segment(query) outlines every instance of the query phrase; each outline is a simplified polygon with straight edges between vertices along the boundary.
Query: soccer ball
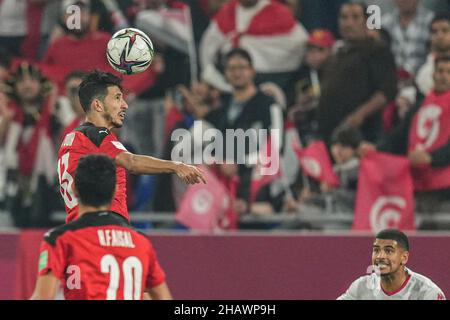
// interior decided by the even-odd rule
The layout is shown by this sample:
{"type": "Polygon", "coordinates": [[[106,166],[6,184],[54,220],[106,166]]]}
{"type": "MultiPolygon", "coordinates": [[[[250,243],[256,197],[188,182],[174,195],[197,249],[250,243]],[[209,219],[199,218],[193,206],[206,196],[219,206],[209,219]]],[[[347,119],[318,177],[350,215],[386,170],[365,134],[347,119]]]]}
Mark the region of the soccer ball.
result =
{"type": "Polygon", "coordinates": [[[107,59],[112,68],[122,73],[129,75],[144,72],[150,65],[154,55],[153,45],[150,39],[145,33],[138,29],[132,28],[126,28],[116,32],[108,42],[106,53],[107,59]]]}

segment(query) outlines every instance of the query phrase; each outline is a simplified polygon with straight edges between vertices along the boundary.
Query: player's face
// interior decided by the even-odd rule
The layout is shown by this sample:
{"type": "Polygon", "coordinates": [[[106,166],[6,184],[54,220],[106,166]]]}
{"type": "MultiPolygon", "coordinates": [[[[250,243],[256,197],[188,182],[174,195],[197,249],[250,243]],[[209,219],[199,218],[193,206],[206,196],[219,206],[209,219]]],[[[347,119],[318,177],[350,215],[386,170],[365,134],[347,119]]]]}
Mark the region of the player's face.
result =
{"type": "Polygon", "coordinates": [[[379,268],[381,276],[385,276],[390,275],[402,270],[408,259],[408,252],[401,248],[395,240],[376,239],[373,245],[372,258],[372,263],[375,267],[379,268]]]}
{"type": "Polygon", "coordinates": [[[228,59],[225,71],[227,79],[231,86],[236,89],[244,89],[254,82],[253,81],[255,75],[255,71],[247,59],[239,56],[235,56],[228,59]]]}
{"type": "Polygon", "coordinates": [[[122,92],[119,87],[115,86],[111,86],[107,88],[108,92],[104,100],[104,117],[113,127],[118,128],[122,127],[125,117],[128,106],[123,97],[122,92]]]}
{"type": "Polygon", "coordinates": [[[438,92],[444,92],[450,90],[450,62],[439,62],[434,73],[435,90],[438,92]]]}
{"type": "Polygon", "coordinates": [[[362,7],[359,5],[346,4],[348,5],[343,5],[339,17],[339,29],[342,37],[347,40],[355,40],[365,38],[367,29],[366,26],[366,21],[362,7]]]}

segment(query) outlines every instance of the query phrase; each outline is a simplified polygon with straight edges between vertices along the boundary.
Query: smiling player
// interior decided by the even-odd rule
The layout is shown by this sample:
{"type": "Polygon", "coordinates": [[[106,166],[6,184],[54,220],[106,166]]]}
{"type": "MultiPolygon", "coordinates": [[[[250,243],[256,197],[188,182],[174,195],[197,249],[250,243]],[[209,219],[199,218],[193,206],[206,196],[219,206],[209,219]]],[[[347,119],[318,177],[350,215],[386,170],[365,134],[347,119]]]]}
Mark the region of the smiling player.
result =
{"type": "Polygon", "coordinates": [[[378,233],[373,244],[372,257],[372,265],[378,272],[361,277],[352,283],[347,292],[340,296],[337,300],[445,300],[445,297],[441,289],[428,278],[412,271],[406,267],[409,256],[409,242],[407,237],[403,232],[393,229],[387,229],[378,233]]]}

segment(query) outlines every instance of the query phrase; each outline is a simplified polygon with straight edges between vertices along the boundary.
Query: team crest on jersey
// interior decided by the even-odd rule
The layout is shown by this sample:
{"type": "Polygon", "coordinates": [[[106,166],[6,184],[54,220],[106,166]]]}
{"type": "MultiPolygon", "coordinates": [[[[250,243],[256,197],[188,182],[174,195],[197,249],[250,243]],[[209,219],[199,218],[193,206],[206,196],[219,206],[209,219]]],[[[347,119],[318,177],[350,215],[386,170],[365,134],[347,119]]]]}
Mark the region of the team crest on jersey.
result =
{"type": "Polygon", "coordinates": [[[62,144],[62,146],[68,147],[66,146],[71,146],[73,142],[75,137],[75,133],[73,132],[71,133],[70,133],[66,135],[62,144]]]}

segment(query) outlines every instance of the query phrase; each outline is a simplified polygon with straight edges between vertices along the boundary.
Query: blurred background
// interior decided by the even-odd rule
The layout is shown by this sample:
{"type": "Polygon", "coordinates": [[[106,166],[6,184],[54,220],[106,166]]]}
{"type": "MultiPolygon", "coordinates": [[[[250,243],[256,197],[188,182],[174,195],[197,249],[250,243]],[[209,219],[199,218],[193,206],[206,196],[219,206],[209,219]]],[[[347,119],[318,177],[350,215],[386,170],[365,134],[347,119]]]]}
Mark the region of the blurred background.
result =
{"type": "MultiPolygon", "coordinates": [[[[277,235],[279,260],[295,255],[283,279],[293,278],[299,270],[297,262],[311,258],[310,240],[325,254],[334,254],[355,236],[360,253],[349,278],[342,276],[328,281],[334,281],[324,298],[332,298],[369,265],[370,234],[387,227],[397,227],[416,234],[421,255],[430,247],[445,248],[450,230],[450,0],[0,0],[0,228],[5,239],[0,256],[5,272],[14,272],[18,277],[3,280],[23,298],[30,290],[24,283],[35,277],[15,265],[33,264],[37,256],[36,244],[44,229],[64,223],[64,203],[60,194],[56,156],[63,137],[85,119],[77,96],[77,87],[85,73],[95,68],[117,74],[108,64],[105,56],[106,45],[113,33],[125,27],[136,27],[150,35],[155,48],[154,60],[149,70],[137,75],[122,76],[129,108],[123,128],[116,134],[130,152],[170,159],[173,142],[170,134],[179,127],[194,132],[194,121],[201,119],[198,106],[207,106],[211,111],[226,107],[237,85],[231,81],[223,57],[235,47],[245,49],[251,56],[256,74],[247,80],[270,98],[271,104],[282,110],[282,147],[280,149],[280,173],[268,179],[258,177],[257,166],[244,170],[238,165],[209,165],[210,189],[224,190],[207,196],[199,196],[198,189],[189,189],[174,175],[136,176],[128,174],[127,196],[133,226],[153,234],[170,231],[168,236],[156,236],[156,244],[164,247],[162,262],[175,263],[167,242],[184,247],[179,235],[186,235],[190,241],[199,241],[183,251],[193,254],[202,248],[214,256],[215,248],[222,246],[236,252],[237,267],[243,256],[254,254],[255,269],[269,255],[260,246],[254,252],[247,237],[235,238],[237,231],[256,230],[277,235]],[[231,240],[225,244],[204,234],[229,235],[231,240]],[[187,232],[200,231],[206,238],[192,240],[187,232]],[[70,28],[70,23],[79,23],[79,28],[70,28]],[[330,239],[330,234],[346,234],[330,239]],[[302,237],[305,231],[315,235],[302,237]]],[[[201,290],[191,296],[182,288],[182,274],[196,269],[172,270],[182,298],[235,298],[230,286],[227,296],[201,290]]],[[[253,295],[250,278],[253,281],[273,274],[268,271],[242,274],[241,281],[249,280],[248,292],[243,290],[242,297],[265,298],[266,296],[253,295]]],[[[320,298],[320,291],[276,291],[279,298],[320,298]]],[[[224,270],[221,257],[215,257],[215,266],[222,270],[222,288],[231,274],[241,273],[239,267],[224,270]]],[[[448,267],[450,261],[439,260],[445,253],[428,254],[428,271],[437,264],[448,267]]],[[[436,270],[434,274],[447,284],[437,282],[445,290],[450,280],[436,270]]],[[[325,261],[312,261],[310,274],[325,261]]],[[[185,262],[179,255],[177,260],[181,264],[185,262]]]]}

